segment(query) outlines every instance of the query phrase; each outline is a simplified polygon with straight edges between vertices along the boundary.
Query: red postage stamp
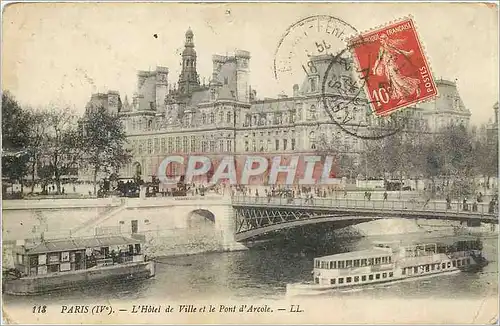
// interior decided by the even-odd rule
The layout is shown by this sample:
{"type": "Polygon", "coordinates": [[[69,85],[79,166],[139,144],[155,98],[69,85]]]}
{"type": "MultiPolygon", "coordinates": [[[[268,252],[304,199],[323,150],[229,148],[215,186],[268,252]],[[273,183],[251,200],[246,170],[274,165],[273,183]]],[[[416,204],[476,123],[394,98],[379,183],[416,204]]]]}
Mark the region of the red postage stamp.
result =
{"type": "Polygon", "coordinates": [[[349,46],[352,52],[365,86],[365,90],[373,111],[378,116],[386,116],[398,110],[429,99],[436,96],[438,92],[421,44],[418,37],[413,20],[409,17],[384,27],[361,34],[349,40],[349,46]]]}

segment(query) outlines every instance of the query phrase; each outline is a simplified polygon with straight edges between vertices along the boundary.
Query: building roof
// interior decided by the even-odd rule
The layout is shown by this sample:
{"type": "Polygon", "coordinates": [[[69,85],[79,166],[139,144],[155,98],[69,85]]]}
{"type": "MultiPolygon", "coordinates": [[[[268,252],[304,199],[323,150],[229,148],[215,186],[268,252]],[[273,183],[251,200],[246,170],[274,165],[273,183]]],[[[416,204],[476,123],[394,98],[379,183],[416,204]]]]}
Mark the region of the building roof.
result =
{"type": "Polygon", "coordinates": [[[210,95],[208,88],[202,88],[202,89],[194,91],[191,95],[189,102],[190,107],[191,106],[195,106],[199,104],[200,103],[208,102],[210,98],[209,97],[209,93],[210,95]]]}
{"type": "Polygon", "coordinates": [[[90,248],[114,246],[136,244],[141,242],[140,240],[121,236],[107,236],[105,237],[77,238],[46,240],[40,243],[30,247],[25,247],[25,252],[29,254],[36,254],[52,252],[57,252],[90,248]]]}
{"type": "Polygon", "coordinates": [[[318,259],[323,260],[341,260],[360,259],[364,259],[380,257],[390,255],[391,253],[389,250],[380,248],[372,248],[374,249],[363,250],[337,254],[333,255],[318,257],[318,259]]]}

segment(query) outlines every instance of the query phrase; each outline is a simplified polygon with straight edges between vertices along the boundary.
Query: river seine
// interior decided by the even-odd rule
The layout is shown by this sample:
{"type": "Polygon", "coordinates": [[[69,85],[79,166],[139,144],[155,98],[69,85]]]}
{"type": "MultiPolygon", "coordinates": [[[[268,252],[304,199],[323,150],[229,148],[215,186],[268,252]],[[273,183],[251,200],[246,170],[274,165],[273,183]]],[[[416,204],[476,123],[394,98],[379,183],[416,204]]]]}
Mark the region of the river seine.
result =
{"type": "MultiPolygon", "coordinates": [[[[55,304],[93,302],[102,302],[108,300],[152,300],[162,302],[196,299],[228,299],[249,298],[278,300],[284,298],[286,283],[311,280],[312,262],[313,258],[322,255],[369,248],[372,240],[394,240],[399,236],[391,236],[385,239],[363,238],[355,240],[342,240],[342,245],[304,248],[299,249],[295,246],[270,243],[267,247],[253,248],[249,251],[198,254],[189,256],[158,258],[156,277],[143,281],[130,284],[117,284],[96,287],[91,285],[85,288],[69,290],[28,297],[17,297],[4,295],[4,304],[55,304]]],[[[322,296],[380,297],[417,298],[442,298],[461,297],[474,298],[498,295],[498,236],[483,238],[484,255],[491,262],[479,273],[461,273],[386,285],[372,286],[354,290],[322,294],[322,296]]],[[[439,240],[435,235],[420,235],[419,239],[430,242],[439,240]]]]}

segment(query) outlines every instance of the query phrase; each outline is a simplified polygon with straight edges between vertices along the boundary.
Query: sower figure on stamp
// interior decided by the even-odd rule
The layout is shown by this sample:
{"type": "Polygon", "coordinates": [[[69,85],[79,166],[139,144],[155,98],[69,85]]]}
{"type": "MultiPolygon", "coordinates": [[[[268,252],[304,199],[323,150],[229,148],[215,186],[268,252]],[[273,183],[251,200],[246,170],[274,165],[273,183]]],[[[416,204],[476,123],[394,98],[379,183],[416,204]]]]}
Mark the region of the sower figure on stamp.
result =
{"type": "Polygon", "coordinates": [[[405,39],[389,39],[385,33],[380,36],[380,47],[377,59],[373,68],[373,75],[385,76],[391,88],[391,99],[399,99],[398,105],[405,102],[406,98],[416,93],[416,97],[419,97],[420,93],[419,84],[421,80],[418,79],[402,75],[400,71],[400,68],[396,61],[399,55],[404,55],[407,59],[413,54],[413,50],[407,51],[398,48],[401,44],[405,42],[405,39]]]}

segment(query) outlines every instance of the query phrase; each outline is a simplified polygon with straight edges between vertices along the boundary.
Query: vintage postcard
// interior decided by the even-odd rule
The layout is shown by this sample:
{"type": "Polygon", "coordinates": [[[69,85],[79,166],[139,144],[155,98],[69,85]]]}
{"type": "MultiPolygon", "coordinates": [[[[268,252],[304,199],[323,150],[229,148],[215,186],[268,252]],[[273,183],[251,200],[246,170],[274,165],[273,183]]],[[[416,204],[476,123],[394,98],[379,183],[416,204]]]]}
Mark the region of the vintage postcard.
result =
{"type": "Polygon", "coordinates": [[[38,2],[4,4],[2,14],[2,323],[11,324],[498,324],[498,45],[498,6],[494,3],[206,3],[141,2],[61,3],[38,2]]]}

